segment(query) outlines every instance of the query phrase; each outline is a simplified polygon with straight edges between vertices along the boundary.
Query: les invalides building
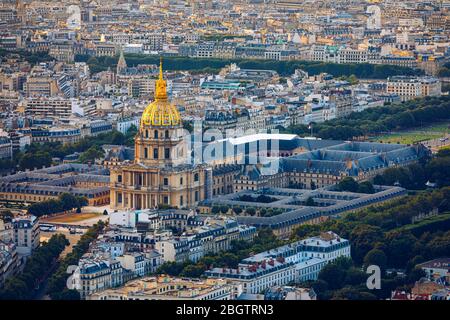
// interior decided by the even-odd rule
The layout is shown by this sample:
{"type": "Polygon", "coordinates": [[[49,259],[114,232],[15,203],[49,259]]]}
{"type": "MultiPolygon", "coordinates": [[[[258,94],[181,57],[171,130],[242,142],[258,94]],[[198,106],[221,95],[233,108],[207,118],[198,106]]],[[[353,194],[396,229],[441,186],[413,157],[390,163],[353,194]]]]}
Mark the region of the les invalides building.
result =
{"type": "Polygon", "coordinates": [[[191,159],[191,151],[183,141],[182,137],[184,132],[181,117],[176,107],[168,99],[166,87],[166,82],[163,78],[162,63],[160,65],[159,77],[155,85],[155,100],[148,105],[142,115],[138,132],[135,138],[135,157],[133,163],[125,163],[111,168],[110,181],[111,189],[110,193],[111,209],[140,209],[155,208],[159,206],[167,206],[179,208],[192,208],[200,201],[204,200],[208,192],[208,183],[211,172],[205,165],[195,165],[186,160],[191,159]]]}

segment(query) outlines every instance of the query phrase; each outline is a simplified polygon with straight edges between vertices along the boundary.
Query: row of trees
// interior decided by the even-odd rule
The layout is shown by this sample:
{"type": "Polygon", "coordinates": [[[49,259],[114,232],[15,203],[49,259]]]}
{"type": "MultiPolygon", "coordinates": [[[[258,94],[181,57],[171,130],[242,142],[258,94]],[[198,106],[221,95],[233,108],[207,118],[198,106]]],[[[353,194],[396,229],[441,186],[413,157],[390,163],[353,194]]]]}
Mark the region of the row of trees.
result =
{"type": "MultiPolygon", "coordinates": [[[[197,71],[202,70],[217,71],[229,64],[236,63],[240,68],[251,69],[265,69],[277,71],[280,75],[285,76],[293,74],[296,69],[302,69],[312,75],[319,74],[323,72],[331,74],[337,77],[344,76],[371,79],[385,79],[388,77],[398,75],[420,75],[424,73],[421,70],[389,65],[357,64],[341,64],[321,62],[292,60],[290,61],[266,60],[242,59],[195,58],[185,57],[165,57],[164,62],[164,68],[167,70],[182,70],[197,71]]],[[[95,73],[116,67],[118,60],[118,56],[114,57],[93,57],[86,55],[77,55],[74,61],[81,62],[86,62],[89,66],[91,71],[95,73]]],[[[128,66],[136,66],[140,64],[159,64],[159,56],[138,54],[126,54],[125,56],[128,66]]]]}
{"type": "Polygon", "coordinates": [[[88,201],[86,197],[75,196],[71,194],[67,193],[63,193],[56,199],[51,199],[44,201],[31,204],[28,208],[28,213],[35,216],[40,217],[40,216],[69,211],[75,209],[77,209],[78,214],[80,212],[82,207],[88,205],[88,201]]]}
{"type": "Polygon", "coordinates": [[[48,142],[44,144],[33,143],[30,145],[26,146],[25,150],[14,154],[13,160],[4,160],[0,161],[0,170],[12,169],[17,166],[19,170],[32,170],[36,168],[49,167],[52,163],[52,159],[57,157],[61,159],[68,155],[78,152],[81,153],[79,161],[83,163],[92,162],[96,159],[103,157],[104,153],[101,146],[106,144],[123,145],[132,146],[134,143],[134,137],[137,131],[136,127],[132,126],[125,135],[116,130],[107,133],[103,133],[96,136],[88,136],[75,143],[63,144],[59,142],[48,142]]]}
{"type": "Polygon", "coordinates": [[[276,198],[265,195],[262,194],[257,196],[258,197],[252,197],[254,196],[243,194],[245,195],[241,195],[238,199],[238,201],[250,202],[263,203],[269,203],[279,200],[276,198]]]}
{"type": "Polygon", "coordinates": [[[450,77],[450,62],[447,62],[439,69],[438,74],[439,77],[450,77]]]}
{"type": "Polygon", "coordinates": [[[374,183],[380,185],[398,185],[411,190],[421,190],[427,187],[427,182],[436,183],[438,187],[450,186],[450,149],[442,149],[431,159],[425,159],[421,162],[412,164],[406,167],[400,167],[388,168],[381,174],[377,175],[374,179],[374,183]]]}
{"type": "Polygon", "coordinates": [[[15,50],[11,51],[11,50],[0,49],[0,58],[5,57],[11,55],[17,55],[27,61],[32,65],[33,65],[44,62],[54,61],[55,59],[46,53],[34,53],[24,50],[15,50]]]}
{"type": "Polygon", "coordinates": [[[369,181],[364,181],[360,183],[356,181],[351,177],[346,177],[337,184],[336,189],[340,191],[356,192],[359,193],[373,194],[375,191],[373,184],[369,181]]]}
{"type": "Polygon", "coordinates": [[[284,210],[280,208],[263,208],[257,209],[253,207],[242,208],[238,206],[231,207],[227,205],[223,205],[219,206],[213,206],[211,209],[211,213],[215,214],[219,214],[220,213],[225,214],[229,212],[231,209],[231,212],[237,215],[244,213],[248,215],[253,216],[258,213],[260,216],[264,217],[268,217],[280,214],[284,212],[284,210]]]}
{"type": "Polygon", "coordinates": [[[386,254],[388,267],[403,268],[415,258],[420,256],[426,259],[431,259],[441,256],[450,255],[450,233],[448,229],[450,225],[450,204],[448,200],[450,196],[450,188],[443,189],[412,196],[408,196],[379,206],[372,206],[361,211],[349,213],[340,219],[329,220],[320,225],[307,225],[297,228],[293,237],[299,239],[325,231],[332,230],[341,236],[350,240],[352,247],[352,257],[356,264],[361,265],[366,254],[371,250],[375,248],[382,250],[386,254]],[[413,217],[424,219],[419,225],[420,229],[414,230],[413,217]],[[434,216],[430,215],[437,208],[442,215],[434,216]],[[428,229],[427,225],[433,226],[428,229]],[[429,217],[425,218],[428,213],[429,217]]]}
{"type": "MultiPolygon", "coordinates": [[[[316,124],[313,124],[314,135],[323,139],[346,140],[351,140],[356,137],[375,135],[396,130],[408,129],[431,123],[450,119],[450,96],[442,96],[440,97],[427,97],[397,104],[390,105],[388,104],[382,107],[372,108],[367,109],[361,112],[353,112],[348,117],[335,119],[316,124]]],[[[311,131],[307,125],[296,125],[288,128],[287,132],[294,133],[302,136],[309,135],[311,131]]]]}
{"type": "Polygon", "coordinates": [[[423,270],[416,268],[417,264],[433,259],[450,256],[450,206],[447,201],[450,195],[450,188],[443,189],[407,197],[379,206],[374,206],[358,212],[350,213],[339,219],[328,221],[320,225],[307,225],[297,228],[294,234],[294,239],[300,239],[318,234],[322,231],[332,230],[343,237],[349,239],[351,246],[352,260],[341,258],[335,262],[324,267],[319,274],[318,280],[305,284],[314,288],[320,299],[350,299],[354,300],[379,299],[385,299],[389,297],[391,292],[396,289],[407,290],[411,288],[418,279],[424,276],[423,270]],[[368,290],[366,284],[368,276],[364,271],[368,265],[378,265],[382,272],[381,290],[368,290]],[[434,208],[439,208],[443,212],[439,215],[426,217],[418,223],[412,222],[412,217],[417,217],[421,214],[428,213],[434,208]],[[398,276],[395,272],[385,273],[388,268],[399,268],[405,271],[406,276],[398,276]]]}
{"type": "Polygon", "coordinates": [[[79,300],[80,296],[78,290],[68,289],[66,285],[69,274],[67,274],[67,268],[71,265],[77,265],[79,260],[87,251],[91,243],[95,240],[105,227],[105,223],[100,220],[99,222],[88,229],[86,233],[82,235],[80,239],[69,254],[61,261],[59,266],[55,273],[50,277],[47,288],[47,292],[53,300],[79,300]]]}
{"type": "Polygon", "coordinates": [[[46,274],[54,264],[63,250],[69,243],[63,234],[56,234],[51,237],[49,241],[37,248],[27,260],[26,264],[22,273],[18,275],[8,278],[0,292],[0,299],[5,300],[27,300],[32,299],[36,291],[36,289],[45,279],[46,274]]]}
{"type": "Polygon", "coordinates": [[[283,244],[273,233],[271,229],[260,229],[253,242],[243,241],[232,241],[232,250],[225,252],[221,252],[217,254],[207,255],[202,258],[196,263],[188,261],[182,263],[172,262],[166,262],[157,270],[157,274],[166,274],[174,276],[193,277],[201,277],[206,270],[215,267],[237,268],[239,262],[243,259],[247,257],[252,253],[265,251],[274,248],[283,244]]]}
{"type": "Polygon", "coordinates": [[[389,298],[393,290],[407,286],[424,276],[424,272],[419,269],[413,269],[408,271],[406,278],[393,273],[387,275],[383,266],[386,259],[385,255],[381,250],[373,249],[366,255],[363,268],[355,265],[351,259],[342,257],[327,265],[319,272],[318,280],[303,284],[306,286],[313,287],[320,300],[373,300],[389,298]],[[373,290],[368,289],[366,283],[369,275],[364,271],[368,265],[379,265],[382,271],[381,278],[381,289],[373,290]]]}

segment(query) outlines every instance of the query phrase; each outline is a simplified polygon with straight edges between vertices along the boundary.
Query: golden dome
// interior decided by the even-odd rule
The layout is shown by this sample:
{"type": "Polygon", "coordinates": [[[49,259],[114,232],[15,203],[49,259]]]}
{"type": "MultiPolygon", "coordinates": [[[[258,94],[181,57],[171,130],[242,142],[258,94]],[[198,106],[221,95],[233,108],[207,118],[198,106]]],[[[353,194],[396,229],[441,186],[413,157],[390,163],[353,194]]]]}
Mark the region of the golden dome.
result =
{"type": "Polygon", "coordinates": [[[161,60],[160,65],[159,78],[155,84],[155,101],[151,102],[146,108],[143,113],[141,119],[141,126],[177,126],[181,125],[181,118],[178,110],[175,105],[172,104],[168,101],[166,85],[166,81],[163,79],[162,62],[161,60]]]}

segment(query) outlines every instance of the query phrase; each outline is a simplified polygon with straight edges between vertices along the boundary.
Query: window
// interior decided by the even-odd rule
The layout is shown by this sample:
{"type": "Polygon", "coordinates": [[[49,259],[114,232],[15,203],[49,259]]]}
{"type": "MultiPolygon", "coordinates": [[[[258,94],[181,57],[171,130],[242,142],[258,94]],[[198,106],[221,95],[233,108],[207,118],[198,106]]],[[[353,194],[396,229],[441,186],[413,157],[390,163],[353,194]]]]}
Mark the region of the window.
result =
{"type": "Polygon", "coordinates": [[[166,187],[169,183],[168,182],[168,178],[164,178],[163,182],[166,187]]]}
{"type": "Polygon", "coordinates": [[[170,148],[165,148],[165,159],[170,159],[170,148]]]}
{"type": "Polygon", "coordinates": [[[149,133],[148,130],[145,130],[145,137],[148,138],[149,137],[149,133]]]}
{"type": "Polygon", "coordinates": [[[183,196],[180,196],[180,206],[183,206],[183,196]]]}
{"type": "Polygon", "coordinates": [[[119,183],[123,182],[122,181],[122,175],[118,175],[118,179],[117,177],[119,183]]]}
{"type": "Polygon", "coordinates": [[[117,201],[118,203],[122,203],[122,193],[118,193],[117,201]]]}
{"type": "Polygon", "coordinates": [[[148,148],[144,148],[144,158],[148,158],[148,148]]]}
{"type": "Polygon", "coordinates": [[[158,139],[158,132],[156,129],[154,132],[154,138],[157,139],[158,139]]]}
{"type": "Polygon", "coordinates": [[[165,130],[165,138],[167,138],[168,140],[169,136],[169,130],[165,130]]]}
{"type": "Polygon", "coordinates": [[[154,159],[158,159],[159,158],[158,155],[158,148],[154,148],[153,153],[153,157],[154,159]]]}
{"type": "Polygon", "coordinates": [[[183,177],[180,177],[180,185],[183,185],[183,177]]]}
{"type": "Polygon", "coordinates": [[[196,173],[194,175],[194,180],[195,182],[199,181],[199,175],[200,174],[196,173]]]}
{"type": "Polygon", "coordinates": [[[164,204],[168,204],[169,203],[168,198],[168,196],[164,196],[164,204]]]}
{"type": "Polygon", "coordinates": [[[199,201],[199,192],[197,191],[195,191],[195,200],[196,202],[199,201]]]}

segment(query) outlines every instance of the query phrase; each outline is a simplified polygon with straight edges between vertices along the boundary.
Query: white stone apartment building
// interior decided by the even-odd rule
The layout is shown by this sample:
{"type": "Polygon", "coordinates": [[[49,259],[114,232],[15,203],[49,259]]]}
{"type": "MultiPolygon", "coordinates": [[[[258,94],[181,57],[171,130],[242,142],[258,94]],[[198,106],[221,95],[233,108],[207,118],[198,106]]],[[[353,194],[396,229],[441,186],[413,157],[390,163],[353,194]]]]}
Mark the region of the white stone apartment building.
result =
{"type": "Polygon", "coordinates": [[[441,83],[439,79],[431,77],[416,77],[397,76],[388,78],[387,83],[386,92],[390,94],[393,93],[401,97],[401,101],[406,101],[427,96],[441,96],[441,83]]]}
{"type": "Polygon", "coordinates": [[[237,269],[219,268],[215,268],[204,273],[207,277],[227,279],[242,285],[244,293],[256,294],[261,293],[273,286],[282,286],[292,282],[297,283],[308,280],[316,280],[320,271],[327,263],[334,261],[340,256],[350,257],[350,244],[348,240],[342,239],[337,235],[330,231],[313,237],[260,253],[246,259],[242,260],[237,269]]]}
{"type": "Polygon", "coordinates": [[[31,255],[32,251],[36,249],[39,245],[40,239],[40,234],[38,218],[34,216],[28,216],[24,217],[20,217],[16,218],[12,221],[14,233],[13,240],[17,247],[17,251],[20,257],[26,257],[31,255]]]}

